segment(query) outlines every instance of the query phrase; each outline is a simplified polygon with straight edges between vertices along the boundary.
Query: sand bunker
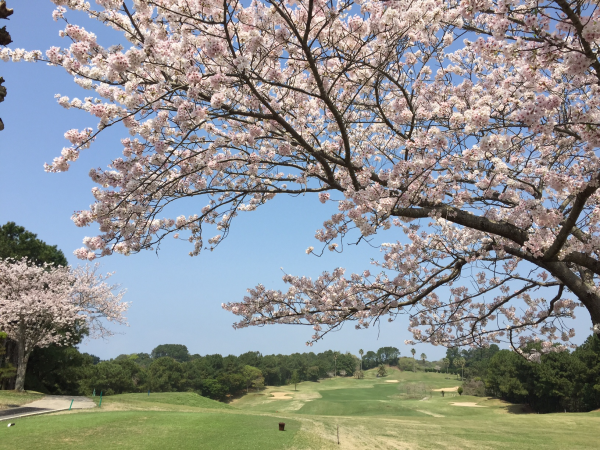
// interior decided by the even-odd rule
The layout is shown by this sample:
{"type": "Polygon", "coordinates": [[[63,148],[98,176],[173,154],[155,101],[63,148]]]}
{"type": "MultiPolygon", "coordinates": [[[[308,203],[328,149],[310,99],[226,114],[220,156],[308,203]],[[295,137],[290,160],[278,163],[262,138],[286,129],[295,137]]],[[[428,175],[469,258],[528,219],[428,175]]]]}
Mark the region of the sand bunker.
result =
{"type": "Polygon", "coordinates": [[[485,407],[487,406],[478,405],[477,403],[473,402],[459,402],[461,403],[456,402],[455,403],[451,403],[449,404],[454,406],[473,407],[485,407]]]}
{"type": "Polygon", "coordinates": [[[456,387],[442,388],[438,389],[434,389],[431,391],[440,392],[442,391],[447,392],[455,392],[458,390],[459,386],[454,386],[456,387]]]}
{"type": "Polygon", "coordinates": [[[384,382],[389,383],[399,383],[399,380],[387,380],[384,382]]]}
{"type": "Polygon", "coordinates": [[[273,396],[269,397],[269,399],[286,400],[291,400],[292,398],[288,393],[284,392],[272,392],[271,395],[273,396]]]}

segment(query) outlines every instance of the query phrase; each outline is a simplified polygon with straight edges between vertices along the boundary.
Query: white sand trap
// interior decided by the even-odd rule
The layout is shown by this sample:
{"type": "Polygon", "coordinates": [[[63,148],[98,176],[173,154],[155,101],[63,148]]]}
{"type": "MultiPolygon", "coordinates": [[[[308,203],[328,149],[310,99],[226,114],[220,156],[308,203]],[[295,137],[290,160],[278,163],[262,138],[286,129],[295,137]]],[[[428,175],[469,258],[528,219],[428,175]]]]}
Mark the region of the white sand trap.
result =
{"type": "Polygon", "coordinates": [[[485,407],[487,406],[478,405],[477,403],[473,402],[457,402],[453,403],[449,403],[454,406],[473,407],[485,407]]]}
{"type": "Polygon", "coordinates": [[[269,397],[269,399],[286,400],[291,400],[292,398],[288,393],[284,392],[272,392],[271,395],[273,396],[269,397]]]}
{"type": "Polygon", "coordinates": [[[439,392],[443,391],[448,392],[455,392],[458,390],[459,386],[455,386],[455,387],[442,388],[438,389],[434,389],[431,391],[439,392]]]}
{"type": "Polygon", "coordinates": [[[399,383],[399,380],[387,380],[384,382],[389,383],[399,383]]]}

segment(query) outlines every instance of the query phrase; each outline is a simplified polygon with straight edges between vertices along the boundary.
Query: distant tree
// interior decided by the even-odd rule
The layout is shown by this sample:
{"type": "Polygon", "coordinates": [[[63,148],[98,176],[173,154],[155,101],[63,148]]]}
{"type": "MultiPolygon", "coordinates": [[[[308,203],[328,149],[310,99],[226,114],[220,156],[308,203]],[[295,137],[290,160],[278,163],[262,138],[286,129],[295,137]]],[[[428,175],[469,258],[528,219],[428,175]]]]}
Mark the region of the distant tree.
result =
{"type": "Polygon", "coordinates": [[[457,391],[460,396],[462,395],[463,391],[463,387],[461,386],[460,386],[457,391]]]}
{"type": "Polygon", "coordinates": [[[441,368],[439,365],[435,365],[434,368],[438,373],[439,373],[439,372],[441,368]]]}
{"type": "Polygon", "coordinates": [[[448,368],[450,364],[450,362],[449,357],[448,359],[447,357],[442,359],[442,362],[447,371],[448,374],[448,368]]]}
{"type": "Polygon", "coordinates": [[[333,378],[335,375],[335,373],[330,371],[328,373],[327,371],[327,375],[329,378],[333,378]]]}
{"type": "MultiPolygon", "coordinates": [[[[142,368],[131,362],[127,363],[123,361],[103,361],[96,365],[89,366],[85,377],[80,381],[81,389],[80,393],[86,395],[91,395],[94,389],[98,394],[102,391],[104,395],[111,395],[138,391],[134,383],[135,377],[133,371],[141,372],[142,368]]],[[[172,390],[177,390],[177,386],[172,385],[174,378],[177,378],[177,369],[173,367],[160,367],[158,363],[154,368],[154,375],[157,375],[157,379],[156,390],[166,388],[167,391],[172,390]]]]}
{"type": "Polygon", "coordinates": [[[339,372],[342,377],[345,377],[347,373],[346,370],[342,369],[339,372]]]}
{"type": "Polygon", "coordinates": [[[182,365],[177,361],[170,357],[159,357],[152,362],[148,369],[149,382],[148,386],[152,391],[159,392],[177,392],[182,390],[182,383],[184,380],[184,371],[182,365]]]}
{"type": "Polygon", "coordinates": [[[464,357],[457,357],[454,362],[457,367],[461,367],[461,379],[464,378],[464,367],[466,363],[466,361],[464,357]]]}
{"type": "Polygon", "coordinates": [[[459,349],[454,347],[455,348],[448,348],[446,351],[446,356],[449,360],[449,366],[453,367],[457,367],[454,362],[456,358],[460,357],[460,351],[459,349]]]}
{"type": "Polygon", "coordinates": [[[254,367],[260,367],[263,358],[261,353],[257,351],[250,351],[240,355],[237,359],[238,363],[244,366],[247,365],[254,367]]]}
{"type": "Polygon", "coordinates": [[[242,374],[246,382],[246,384],[247,394],[249,391],[249,387],[254,383],[257,378],[262,378],[262,372],[257,368],[247,365],[242,369],[242,374]]]}
{"type": "Polygon", "coordinates": [[[202,395],[210,398],[216,400],[221,400],[225,399],[228,393],[228,388],[215,379],[209,378],[202,381],[202,395]]]}
{"type": "Polygon", "coordinates": [[[375,352],[371,351],[367,351],[364,356],[362,360],[363,370],[366,370],[371,369],[378,366],[379,362],[378,361],[377,355],[375,352]]]}
{"type": "Polygon", "coordinates": [[[190,357],[188,349],[185,345],[177,344],[163,344],[154,348],[151,353],[151,357],[154,359],[165,357],[169,357],[174,359],[179,362],[184,362],[188,361],[190,357]]]}
{"type": "Polygon", "coordinates": [[[364,352],[363,349],[359,349],[360,359],[361,357],[360,362],[360,369],[362,372],[362,361],[364,352]]]}
{"type": "Polygon", "coordinates": [[[361,379],[364,378],[364,374],[360,367],[360,365],[357,365],[355,370],[354,375],[357,379],[361,379]]]}
{"type": "Polygon", "coordinates": [[[336,351],[333,355],[334,363],[334,376],[337,376],[337,361],[339,354],[340,353],[336,351]]]}
{"type": "Polygon", "coordinates": [[[377,350],[377,354],[378,364],[397,365],[399,356],[400,356],[400,352],[398,348],[394,347],[383,347],[377,350]]]}
{"type": "Polygon", "coordinates": [[[381,364],[378,369],[378,375],[379,377],[383,377],[387,375],[387,371],[385,365],[381,364]]]}
{"type": "Polygon", "coordinates": [[[414,359],[416,352],[416,351],[413,347],[411,350],[411,355],[412,353],[413,359],[414,359]]]}
{"type": "Polygon", "coordinates": [[[292,385],[293,383],[294,385],[295,390],[297,390],[297,385],[300,381],[300,376],[299,378],[298,370],[294,370],[292,373],[292,376],[290,381],[292,385]]]}
{"type": "Polygon", "coordinates": [[[425,353],[421,353],[420,358],[422,360],[423,364],[425,364],[427,357],[425,353]]]}
{"type": "Polygon", "coordinates": [[[318,381],[320,371],[318,366],[312,366],[308,368],[307,372],[307,376],[308,380],[315,382],[318,381]]]}
{"type": "Polygon", "coordinates": [[[257,377],[252,381],[252,385],[258,392],[261,388],[262,390],[264,387],[265,378],[261,376],[257,377]]]}

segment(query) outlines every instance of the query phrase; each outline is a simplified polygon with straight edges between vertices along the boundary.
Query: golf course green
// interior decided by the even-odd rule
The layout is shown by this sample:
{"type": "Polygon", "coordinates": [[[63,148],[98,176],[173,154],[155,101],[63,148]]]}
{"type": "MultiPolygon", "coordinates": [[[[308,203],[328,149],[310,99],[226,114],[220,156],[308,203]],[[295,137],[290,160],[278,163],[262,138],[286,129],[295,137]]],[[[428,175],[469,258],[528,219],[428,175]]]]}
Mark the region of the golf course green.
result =
{"type": "MultiPolygon", "coordinates": [[[[104,397],[102,407],[91,410],[66,412],[16,419],[16,427],[0,427],[1,448],[43,450],[85,448],[170,449],[404,449],[597,449],[597,431],[600,425],[600,413],[527,414],[522,405],[511,405],[496,399],[458,395],[455,390],[459,383],[454,377],[436,373],[406,372],[390,369],[388,376],[379,378],[370,370],[363,379],[341,377],[313,382],[298,383],[296,391],[293,385],[273,387],[250,393],[227,404],[216,402],[193,393],[126,394],[104,397]],[[285,433],[278,430],[278,422],[285,422],[285,433]]],[[[0,392],[0,405],[10,394],[0,392]]]]}

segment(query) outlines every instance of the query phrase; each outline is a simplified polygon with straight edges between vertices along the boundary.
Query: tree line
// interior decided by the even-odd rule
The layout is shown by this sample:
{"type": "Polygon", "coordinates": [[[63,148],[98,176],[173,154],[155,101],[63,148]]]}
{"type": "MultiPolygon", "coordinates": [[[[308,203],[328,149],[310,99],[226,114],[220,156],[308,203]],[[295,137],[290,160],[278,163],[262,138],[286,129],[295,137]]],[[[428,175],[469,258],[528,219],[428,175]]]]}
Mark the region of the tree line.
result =
{"type": "MultiPolygon", "coordinates": [[[[500,350],[495,344],[489,347],[465,350],[455,349],[448,349],[446,357],[443,361],[447,363],[447,370],[460,375],[462,369],[466,378],[463,385],[465,394],[497,397],[511,402],[525,405],[525,410],[542,413],[561,412],[584,412],[600,408],[600,338],[594,334],[573,351],[550,352],[542,355],[539,362],[531,362],[518,354],[509,350],[500,350]]],[[[535,345],[530,345],[530,350],[537,350],[535,345]]]]}
{"type": "MultiPolygon", "coordinates": [[[[263,355],[257,351],[247,352],[238,356],[214,354],[203,355],[190,354],[186,346],[179,344],[166,344],[158,346],[149,353],[122,354],[113,359],[102,361],[95,356],[80,352],[74,347],[50,346],[44,349],[37,349],[33,352],[26,379],[26,388],[54,394],[89,395],[94,391],[108,395],[141,392],[195,392],[216,400],[224,400],[268,385],[275,386],[310,381],[316,382],[320,379],[337,376],[356,377],[360,371],[360,358],[350,353],[343,353],[330,350],[320,353],[296,353],[289,355],[263,355]]],[[[386,364],[398,363],[388,355],[400,354],[394,347],[385,347],[375,351],[366,352],[362,369],[368,369],[386,364]]]]}

